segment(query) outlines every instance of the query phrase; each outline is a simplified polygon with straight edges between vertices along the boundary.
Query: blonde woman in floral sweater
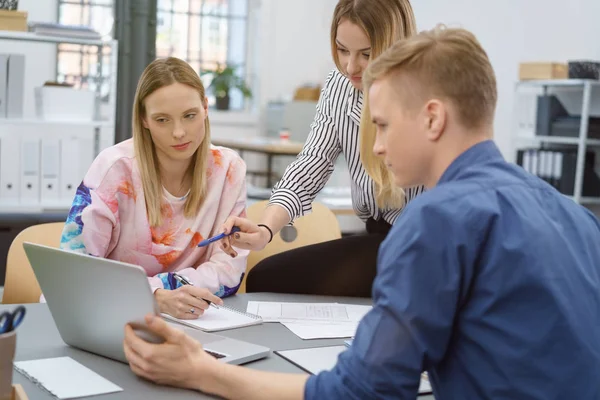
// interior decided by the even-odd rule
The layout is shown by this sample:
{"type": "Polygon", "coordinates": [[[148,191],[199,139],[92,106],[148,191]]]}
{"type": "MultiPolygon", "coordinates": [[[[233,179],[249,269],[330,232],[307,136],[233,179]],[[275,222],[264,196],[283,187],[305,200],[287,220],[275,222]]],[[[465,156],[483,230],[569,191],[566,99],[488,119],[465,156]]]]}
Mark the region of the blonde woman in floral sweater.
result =
{"type": "Polygon", "coordinates": [[[243,277],[248,250],[237,250],[238,258],[232,258],[221,250],[218,244],[198,247],[200,241],[220,232],[221,225],[230,216],[244,217],[246,208],[245,164],[233,150],[211,146],[207,101],[204,88],[196,72],[184,61],[174,58],[155,60],[146,68],[138,83],[133,112],[133,138],[106,149],[96,158],[78,189],[61,238],[61,248],[138,265],[144,268],[161,311],[179,318],[197,319],[209,305],[203,299],[222,305],[221,298],[235,293],[243,277]],[[185,276],[193,285],[181,285],[173,273],[185,276]]]}

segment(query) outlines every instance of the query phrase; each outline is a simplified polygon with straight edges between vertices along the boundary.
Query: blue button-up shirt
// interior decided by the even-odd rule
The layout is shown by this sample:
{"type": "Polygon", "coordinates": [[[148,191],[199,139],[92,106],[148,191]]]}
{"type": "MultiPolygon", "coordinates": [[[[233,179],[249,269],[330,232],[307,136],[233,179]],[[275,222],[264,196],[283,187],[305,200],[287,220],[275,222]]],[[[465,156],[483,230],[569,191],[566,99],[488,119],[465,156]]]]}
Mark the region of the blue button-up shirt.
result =
{"type": "Polygon", "coordinates": [[[380,248],[377,275],[373,289],[374,308],[362,320],[351,348],[341,354],[335,369],[309,378],[305,390],[306,399],[412,399],[416,398],[421,371],[428,371],[436,399],[600,399],[600,223],[595,216],[536,177],[505,161],[492,140],[474,145],[455,160],[445,172],[436,187],[418,197],[408,205],[380,248]]]}

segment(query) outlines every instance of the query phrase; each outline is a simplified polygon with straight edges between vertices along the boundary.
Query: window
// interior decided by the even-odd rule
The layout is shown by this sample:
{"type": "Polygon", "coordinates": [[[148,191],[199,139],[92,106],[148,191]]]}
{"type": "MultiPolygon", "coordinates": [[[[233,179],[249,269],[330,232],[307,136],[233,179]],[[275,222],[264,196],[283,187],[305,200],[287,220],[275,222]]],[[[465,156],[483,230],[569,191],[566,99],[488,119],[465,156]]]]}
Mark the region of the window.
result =
{"type": "MultiPolygon", "coordinates": [[[[57,52],[57,66],[56,73],[58,82],[71,83],[77,88],[83,88],[95,91],[99,88],[103,99],[107,99],[110,88],[110,83],[107,76],[110,70],[110,47],[106,46],[101,47],[95,46],[67,44],[59,44],[57,52]]],[[[113,0],[59,0],[58,23],[66,25],[81,25],[90,27],[96,31],[103,37],[112,37],[113,20],[113,0]]]]}
{"type": "MultiPolygon", "coordinates": [[[[230,64],[235,65],[237,74],[241,77],[248,79],[246,58],[247,48],[248,13],[248,0],[158,0],[156,49],[157,57],[163,57],[174,56],[185,60],[198,72],[215,69],[220,65],[230,64]]],[[[239,110],[245,107],[244,98],[238,90],[231,90],[230,108],[239,110]]],[[[207,93],[210,105],[214,105],[215,99],[213,93],[207,93]]],[[[210,84],[209,80],[203,78],[205,85],[210,84]]]]}
{"type": "MultiPolygon", "coordinates": [[[[161,58],[171,56],[177,57],[186,61],[198,72],[215,69],[220,65],[230,64],[236,66],[236,72],[239,76],[248,80],[247,60],[248,0],[157,0],[157,22],[156,55],[161,58]]],[[[110,48],[104,47],[100,55],[98,46],[60,44],[58,48],[57,61],[57,81],[74,84],[78,88],[87,88],[95,91],[100,84],[102,96],[106,96],[109,91],[109,82],[106,76],[110,65],[110,48]]],[[[67,25],[86,25],[97,31],[103,36],[112,36],[113,24],[113,4],[115,0],[59,0],[59,23],[67,25]]],[[[240,91],[234,90],[230,93],[230,109],[245,109],[245,100],[240,91]]],[[[210,105],[216,104],[213,93],[207,93],[210,105]]],[[[210,77],[206,76],[202,79],[208,87],[210,77]]]]}

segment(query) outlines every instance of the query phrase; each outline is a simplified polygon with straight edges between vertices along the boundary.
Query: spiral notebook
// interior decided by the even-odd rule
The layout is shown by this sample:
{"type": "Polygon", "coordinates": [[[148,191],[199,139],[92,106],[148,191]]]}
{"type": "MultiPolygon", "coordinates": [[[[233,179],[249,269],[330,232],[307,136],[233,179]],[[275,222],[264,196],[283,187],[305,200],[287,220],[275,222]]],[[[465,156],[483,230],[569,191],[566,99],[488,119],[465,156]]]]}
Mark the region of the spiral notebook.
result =
{"type": "Polygon", "coordinates": [[[256,315],[248,313],[226,306],[219,306],[218,309],[211,306],[206,310],[202,316],[195,320],[185,320],[176,318],[166,314],[162,314],[163,317],[169,320],[175,321],[181,324],[207,332],[211,332],[237,328],[260,324],[263,322],[262,318],[256,315]]]}
{"type": "Polygon", "coordinates": [[[123,391],[123,389],[86,367],[69,357],[52,358],[15,362],[14,366],[17,371],[25,376],[39,387],[59,399],[69,399],[85,397],[118,392],[123,391]]]}

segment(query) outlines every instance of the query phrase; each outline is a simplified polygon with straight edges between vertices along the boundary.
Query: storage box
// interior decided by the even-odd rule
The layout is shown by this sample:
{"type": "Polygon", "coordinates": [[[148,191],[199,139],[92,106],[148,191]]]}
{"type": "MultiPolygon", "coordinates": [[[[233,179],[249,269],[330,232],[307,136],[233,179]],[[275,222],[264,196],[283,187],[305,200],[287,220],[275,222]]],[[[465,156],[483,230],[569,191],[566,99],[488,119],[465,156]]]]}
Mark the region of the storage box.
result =
{"type": "Polygon", "coordinates": [[[317,101],[319,100],[321,88],[319,87],[300,87],[296,89],[294,96],[294,101],[317,101]]]}
{"type": "Polygon", "coordinates": [[[35,88],[35,94],[36,114],[38,118],[47,120],[76,121],[89,122],[96,119],[96,112],[98,105],[96,92],[88,90],[57,86],[44,86],[35,88]]]}
{"type": "Polygon", "coordinates": [[[27,12],[23,11],[7,10],[0,10],[0,30],[17,31],[28,31],[27,22],[27,12]]]}
{"type": "Polygon", "coordinates": [[[587,79],[600,80],[600,61],[580,60],[572,60],[568,62],[569,72],[569,79],[587,79]]]}
{"type": "Polygon", "coordinates": [[[568,65],[564,63],[540,62],[530,62],[526,63],[520,63],[519,68],[519,80],[536,80],[559,79],[568,79],[568,65]]]}

